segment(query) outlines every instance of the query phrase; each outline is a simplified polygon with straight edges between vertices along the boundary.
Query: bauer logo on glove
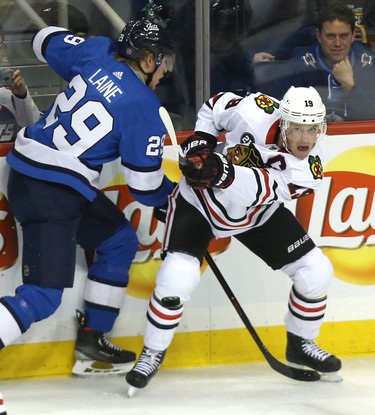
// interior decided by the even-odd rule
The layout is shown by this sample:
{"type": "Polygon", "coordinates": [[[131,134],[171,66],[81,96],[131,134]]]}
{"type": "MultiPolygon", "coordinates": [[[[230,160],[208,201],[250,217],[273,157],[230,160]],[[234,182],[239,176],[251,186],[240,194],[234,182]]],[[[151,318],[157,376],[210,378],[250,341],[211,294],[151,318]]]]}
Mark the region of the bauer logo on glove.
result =
{"type": "Polygon", "coordinates": [[[233,165],[221,154],[212,152],[205,150],[201,150],[184,158],[180,157],[179,166],[182,173],[185,176],[187,184],[196,189],[217,187],[224,189],[231,185],[234,179],[235,173],[233,165]]]}
{"type": "Polygon", "coordinates": [[[196,153],[196,152],[204,150],[209,151],[213,151],[217,143],[217,139],[213,136],[209,134],[201,132],[196,132],[185,139],[185,141],[181,144],[181,148],[185,157],[190,156],[196,153]]]}

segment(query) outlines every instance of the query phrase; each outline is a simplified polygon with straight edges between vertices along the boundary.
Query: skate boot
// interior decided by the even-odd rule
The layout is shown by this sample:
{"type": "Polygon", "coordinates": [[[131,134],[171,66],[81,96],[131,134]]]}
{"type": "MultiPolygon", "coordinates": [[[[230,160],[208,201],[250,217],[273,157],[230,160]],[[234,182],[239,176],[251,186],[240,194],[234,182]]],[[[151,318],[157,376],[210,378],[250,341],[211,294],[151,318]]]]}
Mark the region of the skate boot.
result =
{"type": "Polygon", "coordinates": [[[156,374],[162,363],[165,357],[166,351],[154,351],[146,347],[144,347],[134,367],[128,372],[126,376],[126,380],[129,385],[128,393],[128,397],[132,397],[136,393],[138,389],[143,388],[148,384],[152,377],[156,374]]]}
{"type": "Polygon", "coordinates": [[[288,332],[287,335],[287,341],[286,358],[291,366],[300,367],[306,366],[317,371],[321,374],[321,380],[332,382],[338,382],[343,380],[339,371],[341,368],[341,361],[337,358],[319,347],[312,339],[305,339],[288,332]]]}
{"type": "Polygon", "coordinates": [[[128,372],[134,364],[136,357],[134,352],[121,349],[110,342],[102,333],[85,327],[86,318],[84,314],[77,310],[78,329],[75,350],[76,362],[72,370],[72,374],[80,376],[89,376],[118,375],[122,375],[128,372]]]}

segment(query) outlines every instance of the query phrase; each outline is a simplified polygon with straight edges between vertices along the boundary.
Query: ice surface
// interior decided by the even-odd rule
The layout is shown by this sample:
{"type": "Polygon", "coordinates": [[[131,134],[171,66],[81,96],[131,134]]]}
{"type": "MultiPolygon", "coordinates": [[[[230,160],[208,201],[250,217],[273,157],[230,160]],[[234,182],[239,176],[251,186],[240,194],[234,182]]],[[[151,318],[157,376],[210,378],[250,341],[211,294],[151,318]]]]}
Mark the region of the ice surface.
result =
{"type": "Polygon", "coordinates": [[[192,368],[186,369],[162,369],[145,389],[141,390],[131,399],[127,398],[127,386],[123,377],[106,377],[93,379],[68,377],[64,378],[21,380],[0,382],[0,390],[3,394],[9,415],[41,415],[45,414],[62,415],[80,414],[95,415],[164,415],[168,414],[189,415],[201,414],[214,415],[369,415],[375,414],[375,356],[343,359],[342,374],[345,380],[340,383],[314,382],[300,382],[286,378],[275,372],[265,363],[192,368]]]}

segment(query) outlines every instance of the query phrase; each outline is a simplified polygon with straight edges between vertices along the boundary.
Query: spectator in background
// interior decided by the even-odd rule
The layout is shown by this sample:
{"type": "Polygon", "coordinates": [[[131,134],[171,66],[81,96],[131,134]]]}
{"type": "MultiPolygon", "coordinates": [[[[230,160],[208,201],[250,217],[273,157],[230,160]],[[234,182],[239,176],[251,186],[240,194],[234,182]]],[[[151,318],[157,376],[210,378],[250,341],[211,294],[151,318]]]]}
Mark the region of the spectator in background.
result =
{"type": "Polygon", "coordinates": [[[317,0],[313,1],[311,0],[306,3],[304,11],[301,15],[302,20],[299,28],[291,33],[288,30],[288,33],[282,41],[273,46],[273,39],[270,43],[270,48],[268,50],[274,55],[276,60],[281,60],[290,59],[301,48],[305,48],[312,45],[316,42],[316,31],[318,20],[318,11],[321,6],[322,0],[317,0]]]}
{"type": "Polygon", "coordinates": [[[318,27],[316,33],[318,41],[312,46],[296,53],[283,67],[284,72],[280,79],[278,89],[274,94],[278,98],[282,96],[291,85],[297,86],[314,86],[319,92],[327,108],[327,121],[364,120],[374,118],[375,90],[374,55],[360,42],[355,42],[355,20],[353,12],[345,4],[337,3],[331,3],[322,7],[319,11],[318,27]]]}
{"type": "Polygon", "coordinates": [[[223,91],[230,91],[239,95],[244,96],[253,90],[252,75],[252,67],[253,61],[261,61],[274,58],[273,55],[260,52],[259,54],[255,54],[245,48],[241,43],[245,39],[249,32],[250,22],[252,18],[253,11],[249,1],[245,0],[216,0],[211,2],[210,9],[210,43],[211,95],[223,91]]]}
{"type": "Polygon", "coordinates": [[[4,41],[4,30],[0,24],[0,142],[11,142],[15,140],[17,133],[19,129],[35,122],[40,118],[40,113],[30,94],[24,79],[19,69],[13,70],[8,66],[7,47],[4,41]]]}
{"type": "MultiPolygon", "coordinates": [[[[223,91],[230,91],[243,97],[254,89],[252,69],[255,62],[274,60],[274,55],[267,52],[255,52],[245,47],[243,42],[249,34],[250,24],[253,14],[253,10],[249,0],[210,0],[210,95],[223,91]]],[[[195,103],[196,80],[195,19],[195,0],[188,0],[176,13],[178,49],[184,52],[180,54],[181,61],[181,70],[184,74],[184,84],[186,88],[185,100],[188,108],[184,108],[184,113],[191,112],[191,118],[189,128],[193,128],[196,116],[195,103]]]]}

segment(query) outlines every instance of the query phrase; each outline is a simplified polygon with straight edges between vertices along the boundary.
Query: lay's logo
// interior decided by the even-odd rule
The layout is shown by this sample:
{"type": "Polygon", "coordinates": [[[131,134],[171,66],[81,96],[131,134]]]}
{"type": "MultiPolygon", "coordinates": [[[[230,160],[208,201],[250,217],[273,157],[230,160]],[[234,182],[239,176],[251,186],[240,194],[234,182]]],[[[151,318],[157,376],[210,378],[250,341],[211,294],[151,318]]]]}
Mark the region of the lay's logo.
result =
{"type": "Polygon", "coordinates": [[[335,276],[343,280],[354,284],[369,285],[375,284],[375,162],[375,146],[366,146],[352,149],[340,154],[326,165],[323,182],[321,189],[313,195],[307,196],[297,200],[296,215],[316,244],[320,246],[333,263],[335,276]]]}

